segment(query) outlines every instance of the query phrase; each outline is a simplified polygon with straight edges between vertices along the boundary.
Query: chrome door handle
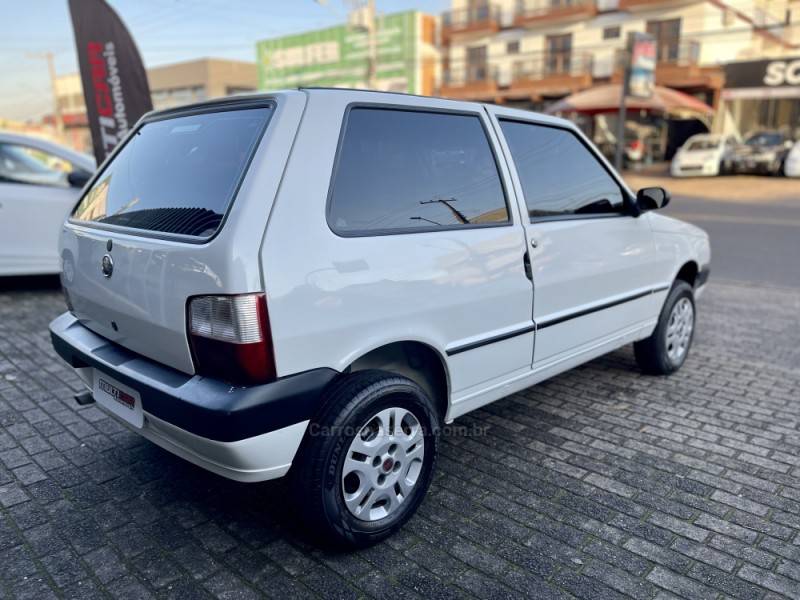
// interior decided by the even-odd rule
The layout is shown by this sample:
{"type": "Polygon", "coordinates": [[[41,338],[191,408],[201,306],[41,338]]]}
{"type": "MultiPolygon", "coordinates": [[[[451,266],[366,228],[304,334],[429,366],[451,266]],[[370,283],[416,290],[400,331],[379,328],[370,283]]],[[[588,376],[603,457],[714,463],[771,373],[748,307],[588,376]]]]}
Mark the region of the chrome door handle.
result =
{"type": "Polygon", "coordinates": [[[531,244],[532,248],[536,248],[538,247],[538,243],[537,240],[533,239],[531,239],[531,244]]]}

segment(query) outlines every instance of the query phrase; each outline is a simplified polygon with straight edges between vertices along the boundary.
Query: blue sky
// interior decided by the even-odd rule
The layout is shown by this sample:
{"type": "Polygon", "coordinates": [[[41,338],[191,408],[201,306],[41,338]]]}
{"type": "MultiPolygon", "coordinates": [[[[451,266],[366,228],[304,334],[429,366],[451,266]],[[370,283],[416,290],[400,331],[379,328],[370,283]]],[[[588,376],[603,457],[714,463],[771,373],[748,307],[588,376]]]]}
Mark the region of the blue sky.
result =
{"type": "MultiPolygon", "coordinates": [[[[147,67],[205,56],[254,60],[256,40],[342,23],[348,10],[343,0],[328,0],[324,7],[313,0],[109,0],[135,38],[147,67]]],[[[31,53],[54,52],[57,74],[64,74],[77,71],[74,43],[66,0],[0,0],[0,117],[23,120],[38,117],[51,110],[52,102],[46,64],[42,58],[30,57],[31,53]]],[[[449,0],[377,0],[378,11],[386,14],[412,8],[437,14],[449,7],[449,0]]]]}

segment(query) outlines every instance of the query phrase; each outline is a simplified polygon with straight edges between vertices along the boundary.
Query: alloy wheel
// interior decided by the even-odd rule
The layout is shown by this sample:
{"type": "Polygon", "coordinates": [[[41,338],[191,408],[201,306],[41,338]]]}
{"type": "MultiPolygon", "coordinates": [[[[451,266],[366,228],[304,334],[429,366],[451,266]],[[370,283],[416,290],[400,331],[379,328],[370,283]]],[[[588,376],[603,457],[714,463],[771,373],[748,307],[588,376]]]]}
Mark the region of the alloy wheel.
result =
{"type": "Polygon", "coordinates": [[[356,518],[366,521],[375,521],[393,514],[411,494],[418,482],[423,465],[425,446],[423,430],[418,419],[406,408],[392,407],[380,411],[369,419],[353,438],[344,461],[341,478],[341,484],[345,505],[356,518]]]}
{"type": "Polygon", "coordinates": [[[675,303],[670,314],[666,332],[666,342],[665,340],[667,354],[672,363],[678,365],[683,361],[688,350],[692,337],[694,325],[694,308],[690,299],[686,297],[682,297],[675,303]]]}

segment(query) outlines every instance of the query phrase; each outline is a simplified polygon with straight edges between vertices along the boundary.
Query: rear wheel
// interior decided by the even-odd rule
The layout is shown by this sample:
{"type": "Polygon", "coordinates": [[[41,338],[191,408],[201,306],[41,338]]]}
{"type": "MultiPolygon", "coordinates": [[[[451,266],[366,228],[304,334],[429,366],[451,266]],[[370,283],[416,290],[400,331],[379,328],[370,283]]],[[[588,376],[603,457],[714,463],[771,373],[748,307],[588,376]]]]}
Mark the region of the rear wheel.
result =
{"type": "Polygon", "coordinates": [[[651,336],[634,344],[634,353],[637,362],[645,373],[658,374],[669,374],[680,368],[687,358],[693,339],[695,323],[695,307],[692,287],[686,282],[678,280],[674,283],[663,306],[656,328],[651,336]]]}
{"type": "Polygon", "coordinates": [[[321,413],[313,422],[295,461],[293,472],[293,490],[300,517],[309,531],[322,542],[339,546],[362,547],[381,541],[396,531],[414,514],[429,486],[438,450],[438,417],[433,403],[419,386],[407,378],[377,370],[365,370],[345,376],[326,393],[321,413]]]}

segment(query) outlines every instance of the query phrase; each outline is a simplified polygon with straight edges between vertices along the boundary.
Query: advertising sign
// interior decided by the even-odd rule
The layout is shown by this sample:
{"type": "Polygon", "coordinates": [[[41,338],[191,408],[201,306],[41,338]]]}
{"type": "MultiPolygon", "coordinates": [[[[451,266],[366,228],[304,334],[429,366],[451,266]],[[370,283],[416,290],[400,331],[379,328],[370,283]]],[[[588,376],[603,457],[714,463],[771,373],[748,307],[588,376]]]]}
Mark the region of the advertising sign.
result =
{"type": "Polygon", "coordinates": [[[655,41],[652,36],[642,33],[632,33],[629,39],[630,59],[628,90],[629,95],[638,98],[650,98],[654,92],[655,80],[656,48],[655,41]]]}
{"type": "MultiPolygon", "coordinates": [[[[367,33],[361,28],[342,25],[319,30],[260,41],[257,45],[257,61],[260,89],[269,90],[307,86],[348,87],[365,87],[369,64],[369,41],[367,33]]],[[[417,93],[416,67],[418,42],[420,35],[418,31],[419,12],[411,11],[377,17],[377,77],[378,87],[383,90],[417,93]]]]}
{"type": "Polygon", "coordinates": [[[104,0],[70,0],[69,5],[74,31],[82,84],[95,157],[99,165],[141,116],[152,109],[152,105],[147,77],[140,55],[132,38],[120,18],[104,0]]]}
{"type": "Polygon", "coordinates": [[[725,87],[723,94],[724,99],[747,98],[800,98],[800,56],[784,58],[750,61],[733,62],[725,65],[725,87]]]}

